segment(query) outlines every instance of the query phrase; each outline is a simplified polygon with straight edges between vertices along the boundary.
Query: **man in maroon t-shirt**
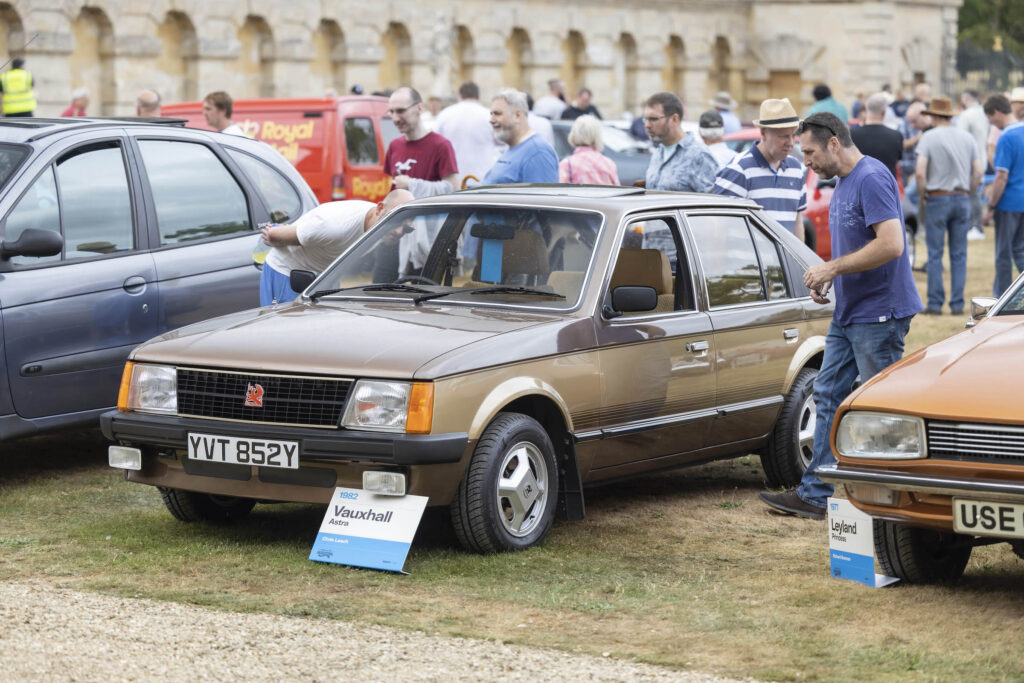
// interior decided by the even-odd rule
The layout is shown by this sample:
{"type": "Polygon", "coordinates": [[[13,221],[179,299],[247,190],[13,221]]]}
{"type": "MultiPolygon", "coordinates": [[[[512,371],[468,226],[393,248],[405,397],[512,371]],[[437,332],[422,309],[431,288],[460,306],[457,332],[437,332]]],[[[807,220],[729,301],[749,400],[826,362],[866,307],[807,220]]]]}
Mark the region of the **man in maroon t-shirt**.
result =
{"type": "Polygon", "coordinates": [[[401,87],[394,92],[389,99],[388,115],[402,136],[393,140],[388,147],[385,158],[384,171],[393,178],[395,189],[409,189],[417,199],[457,191],[458,170],[454,150],[450,142],[442,136],[427,129],[422,120],[423,103],[420,94],[412,87],[401,87]]]}

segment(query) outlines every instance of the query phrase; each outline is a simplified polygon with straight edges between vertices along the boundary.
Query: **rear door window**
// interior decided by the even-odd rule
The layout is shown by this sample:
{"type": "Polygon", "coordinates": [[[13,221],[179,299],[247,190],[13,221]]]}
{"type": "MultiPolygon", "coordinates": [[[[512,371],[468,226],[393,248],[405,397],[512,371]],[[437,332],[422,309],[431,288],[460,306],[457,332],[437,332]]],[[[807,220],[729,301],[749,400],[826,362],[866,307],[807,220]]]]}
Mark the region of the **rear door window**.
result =
{"type": "Polygon", "coordinates": [[[703,269],[710,307],[718,307],[753,303],[767,300],[758,255],[746,219],[738,215],[689,215],[688,219],[703,269]]]}
{"type": "Polygon", "coordinates": [[[163,140],[139,140],[138,144],[148,177],[156,212],[161,246],[176,244],[248,231],[252,229],[246,196],[240,185],[210,148],[197,143],[163,140]]]}
{"type": "Polygon", "coordinates": [[[377,165],[379,161],[379,153],[373,126],[372,119],[365,117],[354,117],[344,119],[344,134],[347,154],[351,165],[377,165]]]}
{"type": "Polygon", "coordinates": [[[261,196],[267,205],[272,221],[279,223],[290,223],[302,214],[302,201],[294,186],[275,168],[251,155],[230,148],[228,152],[248,176],[254,186],[258,188],[261,196]]]}

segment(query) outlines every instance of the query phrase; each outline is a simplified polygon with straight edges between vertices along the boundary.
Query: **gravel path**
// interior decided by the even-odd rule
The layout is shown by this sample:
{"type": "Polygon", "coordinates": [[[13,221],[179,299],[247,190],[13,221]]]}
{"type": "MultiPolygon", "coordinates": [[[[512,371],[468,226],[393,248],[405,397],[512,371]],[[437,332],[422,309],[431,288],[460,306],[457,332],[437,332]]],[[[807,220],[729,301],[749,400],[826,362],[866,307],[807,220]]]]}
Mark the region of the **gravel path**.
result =
{"type": "Polygon", "coordinates": [[[619,660],[577,655],[480,640],[431,636],[416,632],[327,620],[259,614],[228,613],[180,604],[112,597],[57,588],[41,583],[0,582],[0,680],[63,681],[229,681],[336,680],[345,675],[364,680],[446,681],[450,680],[729,681],[720,677],[682,672],[619,660]]]}

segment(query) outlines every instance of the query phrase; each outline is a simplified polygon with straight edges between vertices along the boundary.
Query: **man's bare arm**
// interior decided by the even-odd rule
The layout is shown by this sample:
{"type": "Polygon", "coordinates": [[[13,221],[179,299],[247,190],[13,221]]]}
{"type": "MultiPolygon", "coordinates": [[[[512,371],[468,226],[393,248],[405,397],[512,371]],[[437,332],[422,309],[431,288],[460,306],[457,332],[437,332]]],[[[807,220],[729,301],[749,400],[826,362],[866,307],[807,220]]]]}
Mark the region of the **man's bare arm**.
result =
{"type": "Polygon", "coordinates": [[[904,233],[901,221],[897,218],[892,218],[870,226],[876,232],[876,238],[867,243],[859,250],[827,262],[812,266],[805,271],[804,283],[812,291],[812,298],[819,303],[827,302],[826,296],[833,280],[840,275],[867,271],[879,267],[900,256],[904,248],[904,233]]]}
{"type": "Polygon", "coordinates": [[[269,226],[262,228],[261,232],[264,243],[272,247],[295,246],[300,245],[297,235],[297,229],[295,225],[291,224],[286,224],[282,225],[269,226]]]}

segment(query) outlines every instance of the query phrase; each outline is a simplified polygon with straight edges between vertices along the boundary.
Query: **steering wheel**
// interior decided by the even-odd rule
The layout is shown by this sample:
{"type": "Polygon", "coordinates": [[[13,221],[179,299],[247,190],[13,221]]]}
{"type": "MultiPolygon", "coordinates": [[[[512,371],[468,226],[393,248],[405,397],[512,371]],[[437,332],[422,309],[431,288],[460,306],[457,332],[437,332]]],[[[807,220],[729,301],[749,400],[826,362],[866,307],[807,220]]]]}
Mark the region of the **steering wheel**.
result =
{"type": "Polygon", "coordinates": [[[438,286],[438,283],[427,277],[419,275],[405,275],[393,281],[393,284],[401,284],[406,282],[413,283],[426,284],[438,286]]]}

